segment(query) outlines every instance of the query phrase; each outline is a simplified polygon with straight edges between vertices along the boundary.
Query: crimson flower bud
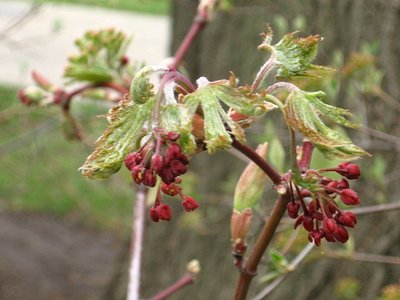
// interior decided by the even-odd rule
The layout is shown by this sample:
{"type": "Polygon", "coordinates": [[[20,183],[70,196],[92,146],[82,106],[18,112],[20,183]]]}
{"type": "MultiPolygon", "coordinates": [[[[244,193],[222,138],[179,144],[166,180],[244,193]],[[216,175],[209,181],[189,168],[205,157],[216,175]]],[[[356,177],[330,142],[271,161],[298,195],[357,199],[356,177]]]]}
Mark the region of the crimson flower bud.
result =
{"type": "Polygon", "coordinates": [[[173,131],[169,132],[168,131],[167,136],[168,140],[173,141],[175,141],[179,139],[180,138],[180,134],[177,132],[171,132],[173,131]]]}
{"type": "Polygon", "coordinates": [[[173,172],[171,168],[164,168],[161,175],[163,181],[167,184],[173,183],[175,181],[175,177],[176,177],[173,172]]]}
{"type": "Polygon", "coordinates": [[[158,212],[156,207],[151,207],[150,210],[150,215],[151,219],[155,222],[159,222],[160,218],[159,217],[158,212]]]}
{"type": "Polygon", "coordinates": [[[172,213],[171,212],[171,207],[168,205],[164,204],[160,204],[156,209],[157,209],[158,216],[160,220],[170,221],[172,213]]]}
{"type": "Polygon", "coordinates": [[[164,161],[162,156],[160,155],[153,155],[151,161],[151,166],[157,173],[161,171],[163,168],[164,161]]]}
{"type": "Polygon", "coordinates": [[[166,150],[166,156],[170,157],[171,158],[178,158],[180,156],[181,152],[181,147],[176,143],[170,143],[166,150]]]}
{"type": "Polygon", "coordinates": [[[325,239],[329,242],[335,242],[335,237],[333,233],[325,233],[325,239]]]}
{"type": "Polygon", "coordinates": [[[298,217],[294,225],[295,230],[299,225],[303,223],[304,219],[304,215],[302,215],[298,217]]]}
{"type": "Polygon", "coordinates": [[[338,183],[337,181],[332,181],[327,184],[326,185],[326,192],[330,194],[334,193],[334,190],[337,189],[338,183]]]}
{"type": "Polygon", "coordinates": [[[187,169],[186,165],[184,165],[181,161],[177,160],[174,160],[170,162],[170,167],[174,175],[177,176],[181,175],[185,173],[186,173],[187,169]]]}
{"type": "Polygon", "coordinates": [[[338,173],[343,176],[344,176],[348,179],[357,179],[359,178],[361,174],[359,166],[356,164],[351,163],[347,162],[346,162],[339,164],[339,166],[340,170],[337,170],[337,174],[338,173]]]}
{"type": "Polygon", "coordinates": [[[336,231],[334,232],[334,236],[339,242],[344,243],[349,239],[349,235],[347,231],[343,226],[339,225],[338,224],[336,231]]]}
{"type": "Polygon", "coordinates": [[[173,183],[167,184],[162,182],[161,187],[162,192],[170,196],[175,196],[180,193],[181,188],[177,185],[173,183]]]}
{"type": "Polygon", "coordinates": [[[350,212],[345,212],[345,213],[340,215],[337,219],[341,224],[349,227],[353,228],[357,222],[357,219],[354,213],[350,212]]]}
{"type": "Polygon", "coordinates": [[[143,179],[143,167],[139,165],[133,167],[131,175],[132,175],[132,179],[138,184],[141,184],[143,179]]]}
{"type": "Polygon", "coordinates": [[[337,225],[335,220],[332,218],[327,218],[327,217],[323,219],[323,227],[322,227],[324,232],[330,234],[334,233],[336,230],[337,225]]]}
{"type": "Polygon", "coordinates": [[[303,226],[306,230],[310,232],[311,231],[313,230],[314,226],[313,222],[313,218],[311,216],[307,215],[306,217],[305,215],[303,222],[303,226]]]}
{"type": "Polygon", "coordinates": [[[341,190],[346,189],[350,188],[349,187],[349,182],[345,179],[343,178],[337,181],[337,189],[341,190]]]}
{"type": "Polygon", "coordinates": [[[184,196],[184,201],[182,201],[182,205],[185,210],[185,211],[189,212],[194,210],[199,206],[197,202],[191,197],[190,196],[186,196],[185,198],[184,196]]]}
{"type": "Polygon", "coordinates": [[[182,153],[178,158],[178,160],[182,162],[184,165],[188,165],[189,164],[189,160],[188,156],[182,153]]]}
{"type": "Polygon", "coordinates": [[[290,218],[295,219],[298,217],[298,213],[300,205],[298,202],[290,201],[287,205],[288,214],[290,218]]]}
{"type": "Polygon", "coordinates": [[[311,230],[313,231],[309,232],[309,236],[308,238],[311,243],[313,240],[316,246],[320,246],[321,242],[321,240],[324,236],[324,233],[320,231],[316,230],[311,230]]]}
{"type": "Polygon", "coordinates": [[[121,57],[120,60],[121,65],[124,66],[128,64],[129,63],[129,59],[128,57],[124,55],[124,56],[121,57]]]}
{"type": "Polygon", "coordinates": [[[130,153],[125,157],[124,162],[125,166],[129,169],[128,170],[132,171],[133,168],[137,165],[141,163],[142,159],[141,155],[140,154],[136,152],[131,152],[133,153],[130,153]]]}
{"type": "Polygon", "coordinates": [[[350,189],[345,189],[341,191],[340,196],[343,203],[347,205],[358,205],[360,202],[360,200],[357,193],[354,190],[350,189]]]}
{"type": "Polygon", "coordinates": [[[143,184],[150,187],[154,187],[156,183],[156,177],[153,170],[149,169],[148,169],[144,171],[143,178],[143,184]]]}

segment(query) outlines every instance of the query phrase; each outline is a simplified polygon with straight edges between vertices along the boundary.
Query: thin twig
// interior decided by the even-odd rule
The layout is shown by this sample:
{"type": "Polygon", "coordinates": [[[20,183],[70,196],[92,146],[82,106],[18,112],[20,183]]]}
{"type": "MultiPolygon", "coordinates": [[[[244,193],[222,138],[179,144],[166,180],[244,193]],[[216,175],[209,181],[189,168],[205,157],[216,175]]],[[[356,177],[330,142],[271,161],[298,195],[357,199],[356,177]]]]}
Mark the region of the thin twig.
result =
{"type": "Polygon", "coordinates": [[[303,260],[304,260],[314,247],[314,244],[310,243],[305,246],[302,250],[293,260],[289,265],[286,273],[285,273],[278,277],[264,288],[264,289],[255,296],[252,300],[261,300],[268,295],[287,278],[289,274],[293,272],[303,260]]]}
{"type": "Polygon", "coordinates": [[[234,137],[233,139],[232,143],[232,147],[233,147],[242,153],[249,158],[262,169],[267,176],[271,179],[273,183],[277,185],[281,183],[281,175],[265,160],[260,156],[250,147],[237,141],[234,137]]]}
{"type": "Polygon", "coordinates": [[[144,228],[145,218],[145,206],[147,191],[146,187],[141,186],[137,186],[135,208],[133,214],[132,226],[131,251],[131,259],[130,263],[129,276],[128,291],[127,300],[138,300],[140,295],[139,291],[140,285],[141,264],[143,239],[144,228]]]}
{"type": "Polygon", "coordinates": [[[400,201],[396,202],[390,203],[370,206],[357,208],[350,210],[352,212],[357,215],[361,215],[368,214],[377,213],[400,209],[400,201]]]}

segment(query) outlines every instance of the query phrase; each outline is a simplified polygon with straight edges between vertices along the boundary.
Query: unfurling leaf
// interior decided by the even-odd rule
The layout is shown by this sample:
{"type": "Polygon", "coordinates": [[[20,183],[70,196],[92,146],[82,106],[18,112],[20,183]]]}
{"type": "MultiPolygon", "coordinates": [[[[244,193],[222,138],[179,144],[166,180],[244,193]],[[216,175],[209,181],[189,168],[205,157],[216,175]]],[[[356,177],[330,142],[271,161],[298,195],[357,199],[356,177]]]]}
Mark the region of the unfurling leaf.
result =
{"type": "Polygon", "coordinates": [[[338,124],[349,127],[357,127],[358,125],[349,121],[345,117],[352,116],[348,110],[328,105],[324,103],[319,99],[325,95],[323,92],[306,92],[299,89],[294,89],[289,95],[284,106],[284,112],[286,121],[292,129],[300,132],[308,139],[328,158],[355,159],[361,156],[370,155],[361,148],[355,145],[347,138],[341,135],[336,131],[327,126],[319,116],[325,117],[338,124]]]}
{"type": "Polygon", "coordinates": [[[132,80],[130,87],[130,93],[132,100],[138,104],[142,104],[148,101],[151,97],[155,96],[153,91],[154,85],[150,83],[149,76],[153,73],[163,71],[167,71],[167,69],[162,67],[156,67],[146,66],[139,71],[132,80]]]}
{"type": "Polygon", "coordinates": [[[230,147],[232,141],[231,134],[239,141],[244,143],[245,139],[244,132],[240,125],[231,118],[224,109],[220,102],[224,103],[229,107],[240,113],[250,116],[259,116],[276,107],[270,103],[265,102],[262,95],[253,93],[231,86],[227,80],[222,80],[213,82],[209,82],[204,76],[198,80],[199,88],[194,92],[186,96],[183,100],[184,105],[187,110],[187,115],[191,120],[200,105],[204,121],[204,138],[209,153],[213,153],[218,150],[222,150],[230,147]]]}
{"type": "Polygon", "coordinates": [[[125,54],[130,41],[124,34],[111,28],[104,30],[86,32],[84,36],[76,41],[75,43],[79,50],[79,54],[69,57],[69,64],[65,70],[64,76],[72,81],[105,82],[114,80],[116,75],[120,72],[122,58],[125,57],[125,54]]]}
{"type": "Polygon", "coordinates": [[[124,158],[128,153],[137,149],[138,142],[142,135],[142,129],[146,121],[151,119],[153,109],[155,100],[153,98],[149,100],[143,105],[139,105],[125,98],[110,110],[108,117],[110,124],[103,134],[96,142],[96,148],[92,154],[87,158],[84,164],[80,169],[83,175],[93,179],[105,179],[118,171],[121,167],[124,158]]]}
{"type": "Polygon", "coordinates": [[[322,39],[322,37],[318,35],[314,35],[303,38],[299,38],[295,37],[296,33],[297,32],[284,35],[280,41],[275,45],[269,45],[271,33],[267,34],[263,42],[258,49],[263,50],[268,50],[272,52],[275,57],[275,64],[278,66],[277,77],[281,79],[286,79],[288,80],[296,76],[318,76],[319,73],[329,71],[330,73],[333,69],[321,66],[310,64],[315,59],[318,48],[318,44],[322,39]]]}

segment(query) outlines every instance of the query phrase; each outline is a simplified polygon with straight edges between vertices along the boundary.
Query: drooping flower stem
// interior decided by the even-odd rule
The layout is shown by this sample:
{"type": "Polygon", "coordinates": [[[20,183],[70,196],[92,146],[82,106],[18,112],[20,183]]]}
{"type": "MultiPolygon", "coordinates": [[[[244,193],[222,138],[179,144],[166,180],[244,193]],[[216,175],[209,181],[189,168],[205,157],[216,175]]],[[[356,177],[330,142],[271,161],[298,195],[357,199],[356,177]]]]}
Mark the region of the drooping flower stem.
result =
{"type": "Polygon", "coordinates": [[[288,194],[286,194],[279,197],[276,201],[273,209],[270,216],[264,226],[258,238],[248,259],[244,269],[240,274],[239,280],[237,284],[236,289],[234,300],[245,300],[252,278],[256,275],[258,265],[265,251],[270,243],[281,220],[286,210],[287,204],[290,198],[288,194]]]}
{"type": "Polygon", "coordinates": [[[136,195],[135,207],[134,207],[132,227],[131,242],[131,255],[129,273],[129,279],[127,295],[127,300],[138,300],[140,295],[139,291],[140,285],[141,263],[143,240],[145,217],[145,205],[147,192],[147,188],[141,186],[137,186],[136,195]]]}
{"type": "Polygon", "coordinates": [[[261,157],[250,147],[244,144],[242,144],[235,139],[233,137],[232,145],[233,147],[242,153],[250,159],[261,168],[264,172],[271,180],[275,185],[277,185],[281,183],[281,175],[265,160],[261,157]]]}

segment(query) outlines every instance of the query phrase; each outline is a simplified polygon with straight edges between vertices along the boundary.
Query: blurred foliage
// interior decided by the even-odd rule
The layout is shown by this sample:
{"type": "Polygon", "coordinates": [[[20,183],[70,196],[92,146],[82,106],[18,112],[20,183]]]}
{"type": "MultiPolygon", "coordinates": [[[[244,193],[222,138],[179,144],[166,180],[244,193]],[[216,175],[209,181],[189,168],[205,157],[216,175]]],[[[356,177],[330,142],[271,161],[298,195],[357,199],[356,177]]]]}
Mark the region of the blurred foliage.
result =
{"type": "MultiPolygon", "coordinates": [[[[17,88],[0,86],[0,122],[2,129],[0,133],[0,165],[3,172],[0,172],[0,205],[8,209],[55,214],[64,217],[73,217],[83,222],[105,228],[128,228],[131,216],[133,194],[130,185],[129,174],[123,173],[106,182],[89,181],[79,175],[78,169],[92,147],[81,143],[67,142],[60,132],[61,123],[56,108],[25,108],[16,99],[17,88]]],[[[97,136],[101,127],[106,123],[105,118],[96,118],[95,116],[103,114],[107,109],[96,101],[77,101],[72,109],[79,111],[77,115],[86,127],[97,136]]]]}
{"type": "Polygon", "coordinates": [[[355,300],[360,298],[358,297],[361,287],[361,283],[358,279],[351,277],[344,277],[338,281],[335,287],[334,291],[339,300],[355,300]]]}
{"type": "Polygon", "coordinates": [[[104,7],[122,10],[155,14],[165,15],[168,14],[170,1],[164,0],[38,0],[35,2],[44,2],[63,3],[84,5],[93,6],[104,7]]]}
{"type": "Polygon", "coordinates": [[[379,300],[396,300],[400,299],[400,283],[396,284],[392,284],[387,286],[383,288],[379,300]]]}

